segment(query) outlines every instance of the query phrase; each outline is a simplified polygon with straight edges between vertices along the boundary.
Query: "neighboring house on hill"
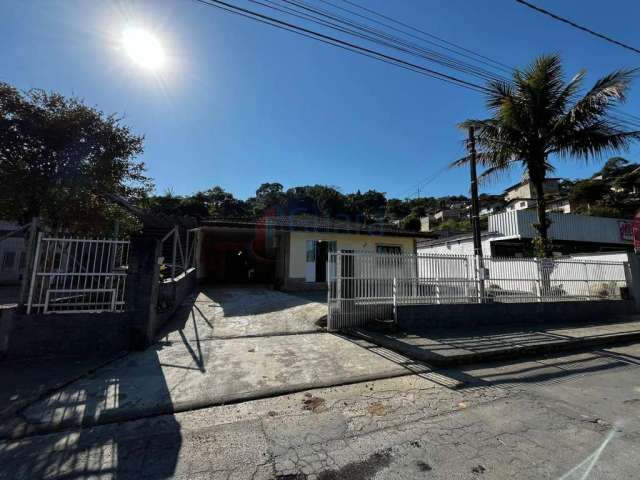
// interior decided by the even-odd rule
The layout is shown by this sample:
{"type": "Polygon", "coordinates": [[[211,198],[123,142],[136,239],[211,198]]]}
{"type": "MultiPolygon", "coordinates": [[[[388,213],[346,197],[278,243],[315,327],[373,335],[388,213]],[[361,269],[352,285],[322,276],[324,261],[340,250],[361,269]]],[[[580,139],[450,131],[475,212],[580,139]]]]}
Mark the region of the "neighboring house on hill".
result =
{"type": "Polygon", "coordinates": [[[404,231],[390,225],[366,225],[347,221],[302,215],[292,216],[267,217],[256,220],[215,220],[203,221],[196,231],[198,242],[198,274],[200,278],[216,282],[237,283],[267,283],[286,290],[324,289],[327,285],[327,270],[336,267],[328,263],[329,253],[341,250],[398,254],[415,254],[417,238],[432,238],[428,234],[404,231]]]}
{"type": "Polygon", "coordinates": [[[465,217],[468,213],[466,209],[462,208],[457,208],[455,209],[452,208],[448,209],[444,209],[437,211],[434,215],[434,220],[440,222],[449,219],[459,219],[465,217]]]}
{"type": "MultiPolygon", "coordinates": [[[[516,200],[535,199],[537,195],[533,184],[525,176],[522,181],[506,189],[504,193],[504,200],[508,203],[516,200]]],[[[560,178],[546,178],[543,185],[545,196],[554,196],[560,193],[560,178]]]]}
{"type": "Polygon", "coordinates": [[[554,199],[547,201],[547,207],[546,211],[549,212],[561,213],[568,214],[572,212],[572,207],[569,198],[563,197],[559,197],[554,199]]]}

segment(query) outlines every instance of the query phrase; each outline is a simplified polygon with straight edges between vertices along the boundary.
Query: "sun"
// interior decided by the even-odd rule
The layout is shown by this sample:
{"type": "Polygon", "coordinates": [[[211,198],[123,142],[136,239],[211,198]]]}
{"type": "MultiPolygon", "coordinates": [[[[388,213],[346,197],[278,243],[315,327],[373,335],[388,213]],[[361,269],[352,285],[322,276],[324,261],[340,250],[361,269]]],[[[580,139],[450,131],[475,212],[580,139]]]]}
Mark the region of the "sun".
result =
{"type": "Polygon", "coordinates": [[[129,56],[134,62],[142,67],[151,71],[155,71],[159,69],[164,65],[166,58],[162,45],[156,37],[146,30],[138,28],[127,28],[122,35],[122,45],[129,56]]]}

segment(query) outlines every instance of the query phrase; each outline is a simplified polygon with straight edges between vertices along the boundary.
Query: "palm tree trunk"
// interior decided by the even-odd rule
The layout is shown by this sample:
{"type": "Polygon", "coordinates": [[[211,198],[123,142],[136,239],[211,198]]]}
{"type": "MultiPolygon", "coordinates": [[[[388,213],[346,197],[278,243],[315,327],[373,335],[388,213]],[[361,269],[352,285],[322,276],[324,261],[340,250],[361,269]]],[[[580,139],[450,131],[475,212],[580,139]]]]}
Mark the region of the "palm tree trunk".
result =
{"type": "Polygon", "coordinates": [[[546,200],[544,194],[544,179],[533,182],[536,194],[537,222],[535,226],[539,233],[541,239],[546,242],[548,238],[548,229],[549,225],[547,217],[546,206],[546,200]]]}
{"type": "MultiPolygon", "coordinates": [[[[549,250],[548,235],[548,228],[550,223],[547,217],[546,206],[546,200],[544,194],[544,175],[542,180],[538,179],[533,183],[536,194],[537,220],[535,227],[538,231],[541,242],[540,244],[542,257],[548,257],[552,254],[549,250]]],[[[550,295],[551,291],[551,270],[544,265],[541,261],[538,265],[541,282],[541,292],[542,297],[546,297],[550,295]]]]}

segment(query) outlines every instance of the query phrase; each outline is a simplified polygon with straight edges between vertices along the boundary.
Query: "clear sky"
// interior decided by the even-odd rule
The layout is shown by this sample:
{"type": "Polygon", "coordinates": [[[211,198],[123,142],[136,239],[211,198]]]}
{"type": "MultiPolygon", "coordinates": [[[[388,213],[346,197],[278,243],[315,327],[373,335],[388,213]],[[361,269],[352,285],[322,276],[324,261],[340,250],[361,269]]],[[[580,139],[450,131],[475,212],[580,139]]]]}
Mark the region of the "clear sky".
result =
{"type": "MultiPolygon", "coordinates": [[[[421,195],[467,194],[468,171],[446,171],[434,177],[448,163],[462,156],[464,135],[454,125],[465,118],[486,116],[481,95],[282,31],[187,0],[120,1],[60,0],[0,0],[0,79],[23,89],[38,88],[76,95],[107,113],[120,113],[135,132],[146,135],[144,159],[160,193],[168,189],[179,195],[219,185],[241,198],[252,195],[259,183],[278,181],[286,187],[315,183],[336,186],[345,193],[372,188],[400,197],[416,195],[416,185],[422,184],[421,195]],[[139,67],[121,50],[121,31],[134,24],[155,34],[168,54],[164,67],[153,74],[139,67]]],[[[560,52],[571,75],[581,68],[588,69],[587,86],[597,77],[617,68],[640,66],[640,55],[604,42],[508,0],[358,0],[361,4],[505,63],[521,67],[543,52],[560,52]]],[[[640,2],[633,0],[600,0],[534,0],[536,4],[640,48],[640,2]]],[[[601,163],[586,166],[573,162],[558,164],[557,175],[573,178],[593,173],[601,163]]],[[[625,110],[640,116],[640,82],[638,78],[625,110]]],[[[516,171],[510,178],[481,188],[481,192],[497,192],[520,175],[516,171]]],[[[640,161],[640,148],[635,147],[627,158],[640,161]]],[[[244,0],[231,1],[256,8],[244,0]]]]}

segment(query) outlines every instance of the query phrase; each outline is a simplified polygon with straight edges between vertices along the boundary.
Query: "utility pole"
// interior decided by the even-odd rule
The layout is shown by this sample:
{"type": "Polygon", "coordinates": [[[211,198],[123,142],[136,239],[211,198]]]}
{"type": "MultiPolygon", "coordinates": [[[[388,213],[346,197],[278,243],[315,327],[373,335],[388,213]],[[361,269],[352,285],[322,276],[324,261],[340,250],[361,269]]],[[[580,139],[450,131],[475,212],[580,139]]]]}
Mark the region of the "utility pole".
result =
{"type": "Polygon", "coordinates": [[[470,126],[468,131],[469,137],[468,141],[471,191],[471,204],[472,210],[471,217],[471,221],[473,233],[474,255],[476,262],[477,279],[479,280],[479,299],[481,303],[484,298],[484,276],[483,256],[481,240],[479,210],[478,190],[477,183],[476,160],[475,137],[474,127],[470,126]]]}

